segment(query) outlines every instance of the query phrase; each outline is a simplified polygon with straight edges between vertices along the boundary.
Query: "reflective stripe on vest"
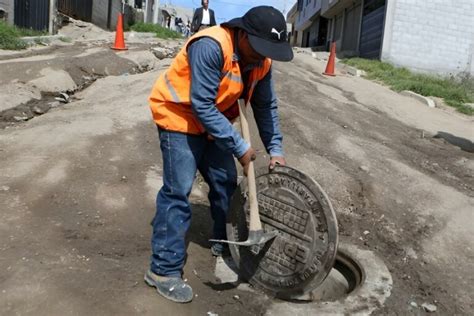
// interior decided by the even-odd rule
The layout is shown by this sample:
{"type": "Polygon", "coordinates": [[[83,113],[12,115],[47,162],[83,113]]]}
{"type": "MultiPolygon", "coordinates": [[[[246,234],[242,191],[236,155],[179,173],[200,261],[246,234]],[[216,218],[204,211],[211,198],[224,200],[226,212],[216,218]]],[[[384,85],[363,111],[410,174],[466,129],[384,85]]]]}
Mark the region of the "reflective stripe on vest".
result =
{"type": "Polygon", "coordinates": [[[226,77],[230,80],[233,81],[240,83],[242,83],[242,79],[241,76],[238,76],[232,73],[232,72],[228,72],[223,76],[226,77]]]}
{"type": "MultiPolygon", "coordinates": [[[[230,117],[226,115],[231,121],[239,114],[235,110],[237,100],[241,97],[244,87],[239,64],[234,54],[233,30],[215,26],[201,31],[189,39],[173,61],[168,70],[159,77],[154,86],[149,99],[151,109],[155,123],[164,129],[192,134],[203,134],[204,129],[193,112],[191,106],[191,72],[188,60],[187,51],[189,43],[201,37],[208,37],[214,39],[221,47],[223,59],[222,74],[215,102],[217,109],[224,114],[233,113],[230,117]]],[[[254,89],[259,80],[263,79],[270,69],[271,65],[271,59],[265,59],[260,66],[251,70],[247,84],[250,84],[246,101],[250,100],[254,89]]]]}
{"type": "Polygon", "coordinates": [[[166,72],[165,75],[164,73],[166,85],[168,89],[171,94],[174,103],[180,103],[181,102],[179,96],[178,97],[177,93],[168,78],[168,76],[166,72]]]}

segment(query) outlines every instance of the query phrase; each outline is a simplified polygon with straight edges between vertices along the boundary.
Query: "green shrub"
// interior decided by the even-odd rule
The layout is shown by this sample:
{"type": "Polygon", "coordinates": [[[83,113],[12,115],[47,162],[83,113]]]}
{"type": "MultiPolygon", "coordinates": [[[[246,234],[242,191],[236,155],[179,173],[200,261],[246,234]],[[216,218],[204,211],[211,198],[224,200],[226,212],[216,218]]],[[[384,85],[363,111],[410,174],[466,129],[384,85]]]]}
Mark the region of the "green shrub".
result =
{"type": "Polygon", "coordinates": [[[20,37],[31,36],[39,36],[47,34],[46,32],[20,28],[13,26],[8,25],[4,22],[0,22],[0,49],[5,49],[14,50],[25,49],[28,45],[23,41],[22,41],[20,37]]]}
{"type": "Polygon", "coordinates": [[[452,78],[446,78],[434,75],[420,74],[413,73],[405,68],[394,67],[393,65],[376,60],[371,60],[359,58],[343,59],[343,63],[357,68],[367,72],[367,77],[381,82],[389,86],[396,91],[409,90],[425,96],[431,96],[443,98],[445,103],[456,108],[461,112],[466,114],[473,115],[474,111],[471,107],[466,106],[465,103],[470,103],[474,102],[474,80],[467,77],[460,81],[452,78]]]}
{"type": "Polygon", "coordinates": [[[176,32],[155,24],[139,22],[130,27],[131,30],[137,32],[146,32],[155,33],[158,38],[168,39],[169,38],[182,38],[182,35],[180,33],[176,32]]]}

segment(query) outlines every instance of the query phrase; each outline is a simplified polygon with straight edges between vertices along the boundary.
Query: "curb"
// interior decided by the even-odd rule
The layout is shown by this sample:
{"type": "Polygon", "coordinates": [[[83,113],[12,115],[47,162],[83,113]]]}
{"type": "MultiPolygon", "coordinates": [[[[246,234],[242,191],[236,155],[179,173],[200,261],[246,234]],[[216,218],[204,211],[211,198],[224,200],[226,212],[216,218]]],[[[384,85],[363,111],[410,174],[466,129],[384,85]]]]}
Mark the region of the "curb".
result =
{"type": "Polygon", "coordinates": [[[340,65],[341,69],[345,70],[347,73],[353,76],[359,77],[363,77],[367,75],[368,74],[364,71],[348,65],[343,63],[340,63],[340,65]]]}
{"type": "Polygon", "coordinates": [[[68,37],[57,34],[58,35],[49,35],[35,36],[21,37],[21,39],[29,45],[35,45],[39,43],[37,42],[48,44],[56,40],[62,41],[64,39],[68,39],[66,38],[68,37]]]}
{"type": "Polygon", "coordinates": [[[431,108],[435,108],[436,106],[435,102],[431,99],[427,97],[423,96],[412,91],[406,90],[400,92],[401,95],[407,96],[417,100],[423,103],[429,107],[431,108]]]}
{"type": "Polygon", "coordinates": [[[342,71],[343,71],[348,74],[357,77],[366,77],[367,75],[367,73],[363,70],[358,69],[352,66],[350,66],[342,62],[339,62],[335,65],[342,71]]]}

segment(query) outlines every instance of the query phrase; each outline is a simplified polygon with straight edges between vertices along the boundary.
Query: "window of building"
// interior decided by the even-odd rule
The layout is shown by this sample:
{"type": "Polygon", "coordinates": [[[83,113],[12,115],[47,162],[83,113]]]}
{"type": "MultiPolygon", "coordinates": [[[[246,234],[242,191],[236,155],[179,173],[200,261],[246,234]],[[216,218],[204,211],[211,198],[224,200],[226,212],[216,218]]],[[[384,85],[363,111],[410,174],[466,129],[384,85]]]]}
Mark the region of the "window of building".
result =
{"type": "Polygon", "coordinates": [[[364,3],[364,15],[365,15],[376,10],[381,7],[384,6],[386,1],[384,0],[370,0],[364,3]]]}
{"type": "Polygon", "coordinates": [[[302,11],[304,3],[304,0],[298,0],[297,3],[297,9],[298,11],[302,11]]]}

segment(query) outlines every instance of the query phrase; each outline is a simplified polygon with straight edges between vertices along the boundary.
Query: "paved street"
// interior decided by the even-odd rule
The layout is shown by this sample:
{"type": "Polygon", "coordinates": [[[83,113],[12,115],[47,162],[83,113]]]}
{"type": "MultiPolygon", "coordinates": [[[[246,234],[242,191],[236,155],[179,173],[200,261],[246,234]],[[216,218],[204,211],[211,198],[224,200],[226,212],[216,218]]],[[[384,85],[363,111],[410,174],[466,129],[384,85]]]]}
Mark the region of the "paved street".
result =
{"type": "MultiPolygon", "coordinates": [[[[0,149],[0,308],[2,315],[205,315],[210,311],[223,315],[263,315],[279,302],[246,287],[223,283],[215,275],[216,260],[209,253],[210,219],[204,184],[197,181],[192,194],[193,216],[185,275],[197,295],[191,304],[177,305],[166,300],[142,282],[150,253],[151,220],[155,211],[155,196],[161,184],[162,166],[156,128],[151,119],[147,98],[155,80],[172,59],[157,60],[149,50],[151,44],[143,42],[132,44],[128,53],[114,53],[102,42],[79,43],[18,56],[3,56],[0,65],[1,101],[14,102],[14,93],[4,87],[16,85],[23,94],[31,80],[43,78],[41,82],[67,82],[53,76],[64,71],[81,90],[71,95],[71,103],[57,105],[45,113],[24,121],[12,122],[24,108],[14,108],[1,112],[0,149]]],[[[446,108],[429,108],[415,100],[392,91],[380,84],[339,72],[334,78],[321,75],[327,62],[300,51],[292,63],[275,63],[273,69],[279,105],[285,152],[289,165],[310,175],[325,189],[337,213],[341,241],[372,252],[384,261],[392,275],[393,285],[390,297],[373,314],[421,314],[423,309],[411,307],[410,302],[436,304],[439,315],[473,314],[474,272],[474,155],[468,151],[474,140],[473,119],[446,108]]],[[[52,92],[29,102],[41,106],[54,101],[56,94],[52,92]]],[[[258,164],[264,166],[268,159],[255,138],[259,151],[258,164]]]]}

